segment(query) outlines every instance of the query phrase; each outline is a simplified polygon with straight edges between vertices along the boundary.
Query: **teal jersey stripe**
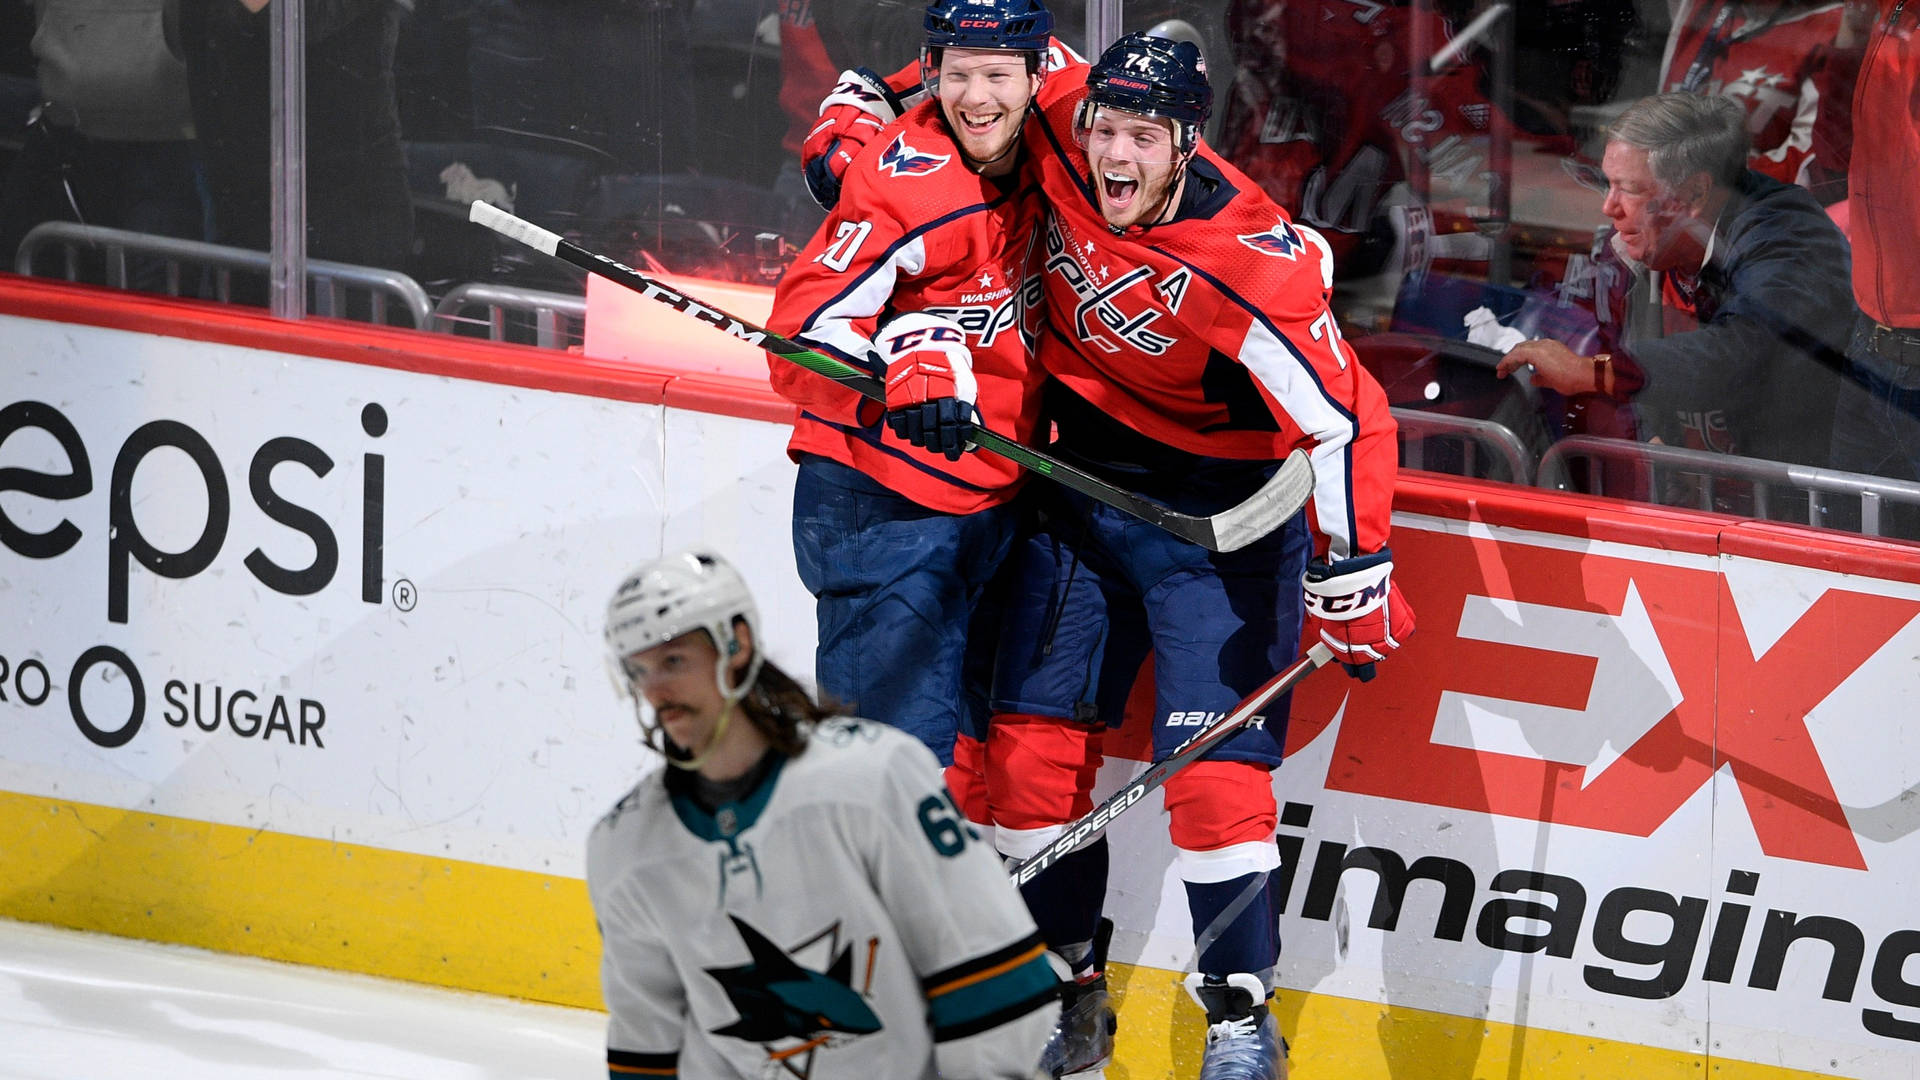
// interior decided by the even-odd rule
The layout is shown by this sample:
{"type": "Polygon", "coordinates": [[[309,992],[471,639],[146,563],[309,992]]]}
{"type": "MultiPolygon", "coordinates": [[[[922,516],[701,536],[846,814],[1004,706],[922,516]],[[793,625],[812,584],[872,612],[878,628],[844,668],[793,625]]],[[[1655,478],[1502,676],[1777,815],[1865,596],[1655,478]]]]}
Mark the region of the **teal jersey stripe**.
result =
{"type": "Polygon", "coordinates": [[[1043,952],[1028,961],[991,977],[930,998],[930,1014],[935,1041],[960,1037],[990,1028],[1032,1010],[1058,994],[1059,982],[1043,952]]]}

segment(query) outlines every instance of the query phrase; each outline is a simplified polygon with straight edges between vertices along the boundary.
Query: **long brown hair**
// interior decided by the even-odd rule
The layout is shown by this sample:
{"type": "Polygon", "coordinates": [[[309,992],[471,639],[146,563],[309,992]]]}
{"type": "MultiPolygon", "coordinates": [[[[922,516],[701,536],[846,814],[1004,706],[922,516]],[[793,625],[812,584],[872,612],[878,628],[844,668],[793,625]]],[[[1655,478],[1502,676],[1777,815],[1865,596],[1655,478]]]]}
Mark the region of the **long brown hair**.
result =
{"type": "Polygon", "coordinates": [[[805,750],[806,740],[800,725],[819,721],[835,714],[817,703],[796,680],[770,661],[763,661],[753,685],[740,703],[741,712],[767,740],[772,749],[788,757],[796,757],[805,750]]]}

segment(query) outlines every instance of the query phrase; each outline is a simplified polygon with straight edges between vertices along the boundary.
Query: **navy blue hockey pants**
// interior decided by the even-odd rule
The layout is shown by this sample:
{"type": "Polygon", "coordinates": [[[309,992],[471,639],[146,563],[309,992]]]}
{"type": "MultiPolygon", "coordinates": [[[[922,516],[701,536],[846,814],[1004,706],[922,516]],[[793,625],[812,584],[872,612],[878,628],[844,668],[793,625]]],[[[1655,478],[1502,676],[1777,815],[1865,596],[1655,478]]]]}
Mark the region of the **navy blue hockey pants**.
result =
{"type": "Polygon", "coordinates": [[[1016,519],[1012,504],[961,515],[928,509],[890,490],[854,468],[808,454],[800,462],[794,497],[793,536],[797,570],[816,601],[818,628],[816,680],[821,693],[838,709],[899,727],[923,741],[945,766],[951,764],[957,731],[985,738],[987,682],[993,659],[994,633],[968,634],[970,622],[999,620],[982,612],[987,587],[1012,546],[1016,519]]]}

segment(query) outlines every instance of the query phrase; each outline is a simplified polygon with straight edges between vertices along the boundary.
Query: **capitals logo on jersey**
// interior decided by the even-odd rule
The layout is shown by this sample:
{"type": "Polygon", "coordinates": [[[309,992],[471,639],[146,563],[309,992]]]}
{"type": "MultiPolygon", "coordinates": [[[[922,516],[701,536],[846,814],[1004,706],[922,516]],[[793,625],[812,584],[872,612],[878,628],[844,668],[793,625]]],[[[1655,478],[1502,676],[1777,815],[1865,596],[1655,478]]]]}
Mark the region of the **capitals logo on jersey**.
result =
{"type": "Polygon", "coordinates": [[[1080,239],[1060,216],[1049,211],[1045,236],[1045,270],[1071,288],[1076,302],[1071,311],[1061,313],[1061,319],[1081,341],[1110,354],[1119,353],[1123,345],[1152,356],[1164,355],[1177,340],[1149,329],[1164,312],[1125,294],[1142,283],[1158,293],[1168,312],[1177,312],[1189,280],[1185,269],[1156,285],[1154,269],[1144,265],[1128,265],[1117,256],[1103,250],[1092,238],[1080,239]]]}
{"type": "Polygon", "coordinates": [[[1037,344],[1044,286],[1034,259],[1037,236],[1029,240],[1027,251],[1018,263],[982,267],[978,276],[969,283],[978,289],[960,293],[957,304],[928,306],[927,311],[953,320],[984,349],[991,348],[1005,332],[1017,333],[1022,344],[1029,352],[1037,344]]]}
{"type": "Polygon", "coordinates": [[[879,166],[893,176],[927,176],[939,170],[950,160],[951,155],[936,155],[919,152],[906,143],[903,134],[897,136],[882,154],[879,166]]]}
{"type": "MultiPolygon", "coordinates": [[[[728,915],[751,955],[748,964],[706,970],[720,984],[740,1019],[713,1032],[761,1044],[772,1062],[792,1076],[805,1078],[811,1071],[811,1052],[843,1040],[879,1031],[883,1025],[860,991],[851,986],[853,967],[851,942],[832,952],[832,958],[825,972],[802,967],[791,955],[737,916],[728,915]]],[[[837,939],[838,924],[801,946],[802,950],[826,938],[837,939]]]]}
{"type": "Polygon", "coordinates": [[[1259,233],[1238,235],[1237,240],[1254,250],[1266,255],[1296,260],[1306,246],[1299,233],[1290,222],[1282,220],[1269,230],[1259,233]]]}

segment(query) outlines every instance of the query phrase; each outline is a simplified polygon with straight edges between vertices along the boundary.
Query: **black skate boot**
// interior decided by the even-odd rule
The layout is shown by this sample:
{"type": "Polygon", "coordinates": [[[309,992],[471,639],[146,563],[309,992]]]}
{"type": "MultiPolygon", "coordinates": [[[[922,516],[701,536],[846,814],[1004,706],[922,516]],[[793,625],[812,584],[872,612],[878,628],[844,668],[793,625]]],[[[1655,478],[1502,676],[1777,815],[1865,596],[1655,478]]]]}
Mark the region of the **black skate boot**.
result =
{"type": "Polygon", "coordinates": [[[1206,1011],[1208,1024],[1207,1043],[1199,1080],[1277,1080],[1284,1075],[1285,1044],[1266,1005],[1266,988],[1258,977],[1240,972],[1221,978],[1194,973],[1185,978],[1185,987],[1198,1005],[1206,1011]]]}
{"type": "Polygon", "coordinates": [[[1113,923],[1102,918],[1093,941],[1093,967],[1087,975],[1067,983],[1063,988],[1061,1017],[1043,1052],[1040,1064],[1043,1072],[1055,1078],[1091,1073],[1104,1067],[1111,1058],[1118,1022],[1108,994],[1105,967],[1113,923]]]}

